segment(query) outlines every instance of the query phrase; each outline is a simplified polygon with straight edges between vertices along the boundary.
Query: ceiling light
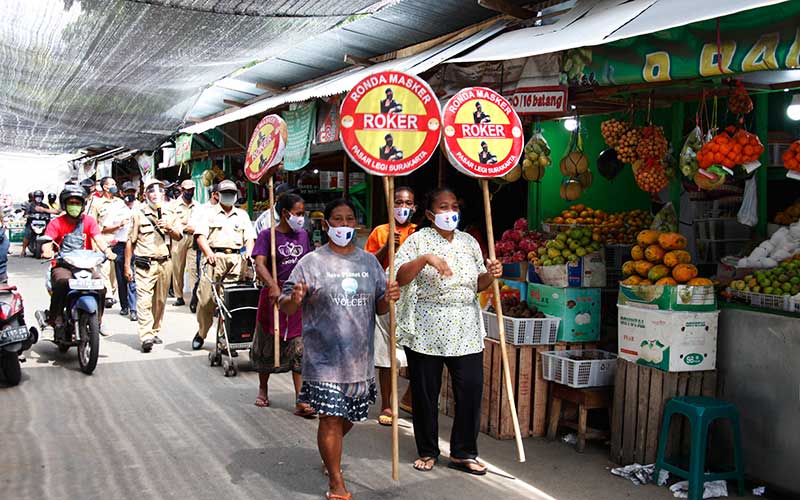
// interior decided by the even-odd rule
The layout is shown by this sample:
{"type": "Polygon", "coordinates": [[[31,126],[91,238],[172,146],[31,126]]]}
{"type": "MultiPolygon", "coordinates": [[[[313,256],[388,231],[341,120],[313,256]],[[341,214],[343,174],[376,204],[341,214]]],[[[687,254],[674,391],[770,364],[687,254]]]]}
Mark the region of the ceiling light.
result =
{"type": "Polygon", "coordinates": [[[786,111],[788,117],[792,120],[796,121],[800,120],[800,94],[794,94],[792,98],[791,102],[786,111]]]}
{"type": "Polygon", "coordinates": [[[566,130],[571,132],[577,129],[578,125],[578,121],[575,117],[571,117],[564,120],[564,127],[566,130]]]}

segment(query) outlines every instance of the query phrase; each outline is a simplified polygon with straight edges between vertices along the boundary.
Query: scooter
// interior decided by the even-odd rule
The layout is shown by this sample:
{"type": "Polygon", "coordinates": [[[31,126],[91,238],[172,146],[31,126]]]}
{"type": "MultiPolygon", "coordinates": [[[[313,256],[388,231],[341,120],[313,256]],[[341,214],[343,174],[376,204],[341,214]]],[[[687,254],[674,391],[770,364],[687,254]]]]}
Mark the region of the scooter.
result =
{"type": "Polygon", "coordinates": [[[32,234],[28,244],[28,250],[33,254],[34,258],[40,259],[42,256],[42,244],[39,240],[39,237],[43,235],[50,219],[50,214],[36,212],[28,216],[28,220],[27,222],[30,226],[32,234]]]}
{"type": "MultiPolygon", "coordinates": [[[[61,352],[66,352],[72,347],[77,347],[80,370],[86,374],[92,374],[96,366],[99,354],[100,318],[100,307],[101,293],[104,288],[103,279],[93,277],[93,271],[107,259],[104,254],[90,250],[75,250],[57,254],[53,261],[54,266],[70,268],[75,277],[69,280],[69,290],[63,313],[64,324],[54,330],[53,341],[61,352]]],[[[35,314],[40,326],[43,330],[49,326],[49,310],[35,312],[35,314]]],[[[50,239],[43,237],[39,239],[43,241],[50,239]]]]}
{"type": "Polygon", "coordinates": [[[14,386],[20,383],[21,377],[21,371],[20,362],[25,360],[21,356],[24,351],[30,349],[38,340],[38,330],[33,326],[29,328],[25,325],[23,300],[21,294],[17,292],[16,286],[0,285],[0,372],[7,385],[14,386]]]}

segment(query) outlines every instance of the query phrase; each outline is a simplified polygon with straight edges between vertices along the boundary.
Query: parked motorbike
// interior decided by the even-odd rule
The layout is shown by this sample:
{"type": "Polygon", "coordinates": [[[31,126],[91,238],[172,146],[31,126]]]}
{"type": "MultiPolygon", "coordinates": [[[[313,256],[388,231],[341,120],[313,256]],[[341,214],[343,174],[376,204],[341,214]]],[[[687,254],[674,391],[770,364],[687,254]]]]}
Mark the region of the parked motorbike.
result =
{"type": "MultiPolygon", "coordinates": [[[[66,352],[72,347],[77,347],[80,370],[86,374],[91,374],[95,369],[99,353],[100,319],[100,307],[101,293],[104,287],[103,280],[99,278],[93,278],[94,272],[107,258],[101,253],[90,250],[75,250],[57,254],[53,261],[56,266],[70,268],[73,272],[74,278],[69,280],[69,290],[63,313],[64,325],[54,329],[53,341],[61,352],[66,352]]],[[[36,311],[36,317],[42,329],[49,326],[49,311],[36,311]]],[[[39,239],[52,241],[45,237],[39,239]]]]}
{"type": "Polygon", "coordinates": [[[42,257],[42,244],[39,240],[39,237],[43,235],[51,217],[49,213],[35,212],[28,216],[27,224],[29,225],[32,232],[28,245],[28,250],[33,254],[34,258],[38,259],[42,257]]]}
{"type": "Polygon", "coordinates": [[[17,292],[16,286],[0,285],[0,373],[7,384],[13,386],[19,384],[21,377],[20,357],[24,351],[30,349],[38,340],[38,330],[33,326],[29,328],[25,324],[23,301],[21,294],[17,292]]]}

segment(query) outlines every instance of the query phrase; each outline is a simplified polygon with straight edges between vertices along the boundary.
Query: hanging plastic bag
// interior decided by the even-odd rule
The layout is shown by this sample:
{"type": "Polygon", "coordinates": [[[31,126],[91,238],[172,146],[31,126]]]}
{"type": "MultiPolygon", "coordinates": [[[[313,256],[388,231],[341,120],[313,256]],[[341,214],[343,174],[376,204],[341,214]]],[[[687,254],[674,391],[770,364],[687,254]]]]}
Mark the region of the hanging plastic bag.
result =
{"type": "Polygon", "coordinates": [[[744,190],[743,201],[737,216],[739,223],[752,227],[758,223],[758,208],[757,185],[755,176],[746,181],[744,190]]]}
{"type": "Polygon", "coordinates": [[[551,165],[551,151],[549,146],[537,124],[537,126],[532,136],[526,144],[524,150],[522,164],[522,175],[528,181],[537,181],[541,180],[545,173],[545,168],[551,165]]]}
{"type": "Polygon", "coordinates": [[[690,179],[694,178],[700,168],[697,157],[697,153],[702,147],[704,143],[702,131],[697,125],[689,134],[681,150],[679,161],[679,166],[683,175],[690,179]]]}
{"type": "Polygon", "coordinates": [[[651,225],[650,229],[665,232],[678,232],[678,220],[677,213],[671,202],[669,202],[661,208],[655,216],[651,225]]]}

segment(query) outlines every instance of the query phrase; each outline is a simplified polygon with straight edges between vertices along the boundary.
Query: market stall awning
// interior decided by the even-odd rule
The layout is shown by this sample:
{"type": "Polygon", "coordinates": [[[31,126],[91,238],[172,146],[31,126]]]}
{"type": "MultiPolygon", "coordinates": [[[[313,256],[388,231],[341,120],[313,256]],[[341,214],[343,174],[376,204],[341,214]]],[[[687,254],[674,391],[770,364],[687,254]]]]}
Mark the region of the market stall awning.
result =
{"type": "Polygon", "coordinates": [[[503,34],[462,56],[451,59],[449,63],[459,63],[506,60],[545,54],[579,47],[592,46],[728,15],[747,10],[785,2],[787,0],[736,0],[714,1],[682,0],[578,0],[573,8],[566,12],[553,24],[522,29],[503,34]]]}
{"type": "Polygon", "coordinates": [[[508,26],[508,21],[498,21],[491,26],[460,41],[448,42],[429,49],[413,56],[382,62],[366,68],[353,69],[303,87],[259,101],[231,112],[183,129],[183,133],[200,133],[219,126],[263,113],[289,103],[301,102],[316,98],[331,96],[348,91],[357,83],[366,76],[373,73],[391,69],[417,75],[428,70],[500,32],[508,26]]]}

